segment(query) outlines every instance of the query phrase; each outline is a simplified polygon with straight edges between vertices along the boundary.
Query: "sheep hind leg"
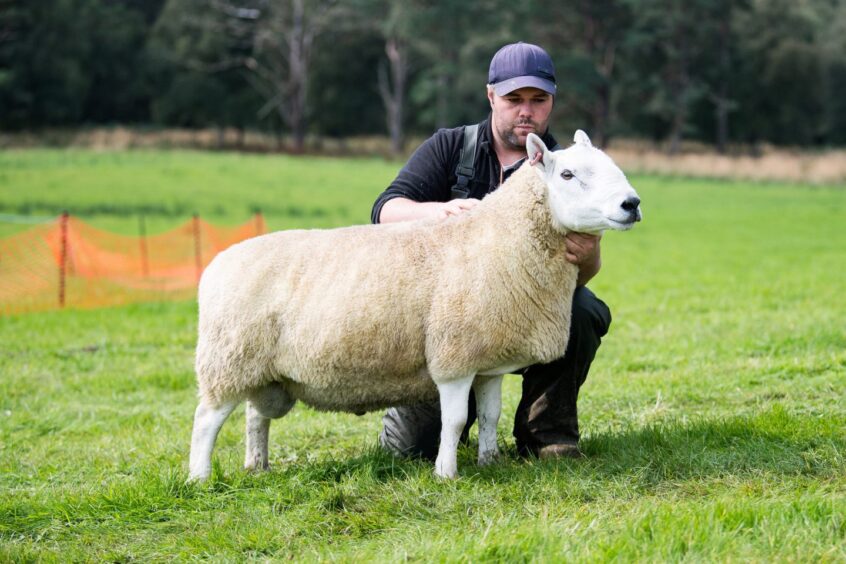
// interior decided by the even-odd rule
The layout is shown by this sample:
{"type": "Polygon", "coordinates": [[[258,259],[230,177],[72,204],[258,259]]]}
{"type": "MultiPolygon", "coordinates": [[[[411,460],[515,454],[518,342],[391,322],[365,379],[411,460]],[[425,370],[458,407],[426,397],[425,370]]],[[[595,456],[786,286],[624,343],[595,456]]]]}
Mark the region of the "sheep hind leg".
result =
{"type": "Polygon", "coordinates": [[[497,442],[497,426],[501,412],[501,388],[503,376],[485,376],[479,375],[474,382],[473,387],[476,396],[479,431],[479,446],[478,461],[479,465],[488,465],[498,457],[499,453],[497,442]]]}
{"type": "Polygon", "coordinates": [[[254,406],[249,400],[246,407],[246,443],[244,467],[247,470],[266,470],[269,468],[268,456],[268,444],[270,423],[271,419],[263,416],[254,406]]]}
{"type": "Polygon", "coordinates": [[[246,444],[244,468],[248,470],[265,470],[269,469],[268,447],[270,420],[284,416],[292,408],[295,402],[279,383],[272,383],[268,385],[253,391],[249,394],[246,411],[246,444]]]}
{"type": "Polygon", "coordinates": [[[217,406],[208,403],[205,399],[201,399],[195,413],[192,435],[189,465],[189,481],[202,481],[208,478],[211,473],[211,458],[216,439],[223,424],[234,409],[241,402],[235,400],[223,403],[217,406]]]}
{"type": "Polygon", "coordinates": [[[469,393],[474,379],[472,375],[467,377],[437,384],[440,398],[442,425],[439,450],[435,465],[435,474],[440,477],[453,479],[457,477],[457,449],[461,434],[467,420],[469,393]]]}

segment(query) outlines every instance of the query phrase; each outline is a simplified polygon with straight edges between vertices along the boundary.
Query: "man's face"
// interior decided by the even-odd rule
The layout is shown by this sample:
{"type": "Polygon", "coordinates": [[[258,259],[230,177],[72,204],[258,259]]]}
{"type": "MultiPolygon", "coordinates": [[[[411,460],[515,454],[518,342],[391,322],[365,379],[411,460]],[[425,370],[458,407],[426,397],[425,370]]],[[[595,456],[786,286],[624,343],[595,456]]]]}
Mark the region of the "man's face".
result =
{"type": "Polygon", "coordinates": [[[527,136],[531,133],[542,135],[546,132],[550,115],[553,105],[553,97],[545,91],[531,87],[526,87],[511,92],[503,96],[499,96],[489,87],[488,96],[492,110],[492,126],[495,134],[507,149],[516,150],[525,148],[527,136]]]}

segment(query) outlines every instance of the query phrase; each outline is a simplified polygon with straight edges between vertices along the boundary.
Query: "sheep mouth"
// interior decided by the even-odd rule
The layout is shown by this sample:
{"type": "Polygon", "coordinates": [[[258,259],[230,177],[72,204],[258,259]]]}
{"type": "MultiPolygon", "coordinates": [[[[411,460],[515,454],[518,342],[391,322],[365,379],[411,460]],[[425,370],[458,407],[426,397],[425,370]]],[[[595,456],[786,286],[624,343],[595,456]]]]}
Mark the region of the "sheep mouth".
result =
{"type": "Polygon", "coordinates": [[[613,228],[619,230],[628,230],[632,228],[637,221],[640,219],[636,217],[630,217],[623,221],[607,218],[610,224],[611,223],[613,228]]]}
{"type": "Polygon", "coordinates": [[[623,226],[622,229],[629,229],[637,222],[641,221],[642,217],[641,211],[639,207],[629,213],[623,220],[611,218],[607,218],[610,222],[617,226],[623,226]]]}

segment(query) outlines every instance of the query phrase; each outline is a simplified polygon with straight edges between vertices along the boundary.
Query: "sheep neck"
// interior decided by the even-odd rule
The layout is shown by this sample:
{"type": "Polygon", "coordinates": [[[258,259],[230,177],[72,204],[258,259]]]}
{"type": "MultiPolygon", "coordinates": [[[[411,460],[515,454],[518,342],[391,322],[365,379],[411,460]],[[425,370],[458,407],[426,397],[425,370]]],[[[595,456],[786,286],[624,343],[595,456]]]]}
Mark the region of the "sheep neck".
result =
{"type": "Polygon", "coordinates": [[[496,256],[505,259],[519,259],[522,263],[529,259],[538,274],[559,272],[565,262],[565,230],[556,229],[549,206],[546,184],[527,163],[519,169],[496,191],[486,197],[480,205],[467,216],[465,228],[469,234],[476,232],[480,244],[488,243],[496,247],[489,253],[480,253],[479,256],[496,256]],[[485,236],[490,229],[496,230],[496,237],[485,236]]]}
{"type": "MultiPolygon", "coordinates": [[[[490,195],[470,213],[442,224],[450,231],[444,234],[452,240],[462,239],[473,242],[457,254],[453,248],[446,263],[448,272],[466,272],[465,286],[458,290],[473,293],[484,306],[467,308],[462,315],[489,315],[492,310],[501,325],[510,327],[504,341],[496,340],[491,349],[504,355],[497,362],[511,364],[549,362],[563,355],[569,331],[571,304],[579,269],[565,260],[564,233],[554,228],[547,201],[545,184],[531,168],[523,166],[498,190],[490,195]]],[[[463,319],[467,326],[489,327],[488,319],[481,317],[477,320],[463,319]]]]}

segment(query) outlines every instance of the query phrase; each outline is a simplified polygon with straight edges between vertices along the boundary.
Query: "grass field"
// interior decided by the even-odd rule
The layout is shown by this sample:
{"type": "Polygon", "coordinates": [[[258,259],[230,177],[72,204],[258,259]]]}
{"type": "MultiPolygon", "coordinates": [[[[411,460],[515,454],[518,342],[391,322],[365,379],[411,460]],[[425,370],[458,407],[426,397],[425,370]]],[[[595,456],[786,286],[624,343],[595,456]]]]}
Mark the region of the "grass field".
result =
{"type": "MultiPolygon", "coordinates": [[[[148,304],[101,310],[52,312],[0,318],[0,561],[169,561],[174,559],[524,561],[668,560],[705,561],[846,561],[846,228],[846,188],[633,176],[643,202],[644,222],[630,233],[610,233],[603,239],[603,270],[590,287],[610,305],[615,318],[582,391],[580,406],[585,460],[525,461],[516,458],[510,428],[519,393],[519,377],[507,377],[500,437],[507,456],[493,467],[476,468],[472,448],[460,451],[460,480],[437,481],[428,463],[395,460],[375,448],[380,416],[317,413],[301,405],[271,427],[271,472],[255,476],[241,471],[243,407],[224,425],[215,454],[215,474],[206,485],[186,485],[188,444],[195,400],[192,363],[197,311],[194,303],[148,304]]],[[[138,211],[147,214],[151,230],[179,223],[195,210],[220,223],[242,223],[253,208],[262,208],[272,229],[367,222],[372,201],[399,166],[381,161],[197,153],[48,151],[0,152],[0,213],[51,214],[66,208],[102,227],[132,233],[138,211]]]]}

